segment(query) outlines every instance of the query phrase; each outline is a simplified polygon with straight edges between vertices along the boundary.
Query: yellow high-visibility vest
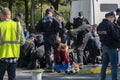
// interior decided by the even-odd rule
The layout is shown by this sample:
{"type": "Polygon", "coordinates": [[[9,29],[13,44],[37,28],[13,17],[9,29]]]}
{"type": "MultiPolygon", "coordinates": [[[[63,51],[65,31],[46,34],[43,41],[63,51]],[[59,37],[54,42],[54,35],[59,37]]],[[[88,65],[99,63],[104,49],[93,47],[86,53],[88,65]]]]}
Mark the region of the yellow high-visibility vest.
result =
{"type": "Polygon", "coordinates": [[[20,27],[21,27],[19,22],[15,22],[11,20],[8,20],[0,22],[0,59],[3,58],[18,58],[20,54],[20,40],[21,32],[20,27]]]}

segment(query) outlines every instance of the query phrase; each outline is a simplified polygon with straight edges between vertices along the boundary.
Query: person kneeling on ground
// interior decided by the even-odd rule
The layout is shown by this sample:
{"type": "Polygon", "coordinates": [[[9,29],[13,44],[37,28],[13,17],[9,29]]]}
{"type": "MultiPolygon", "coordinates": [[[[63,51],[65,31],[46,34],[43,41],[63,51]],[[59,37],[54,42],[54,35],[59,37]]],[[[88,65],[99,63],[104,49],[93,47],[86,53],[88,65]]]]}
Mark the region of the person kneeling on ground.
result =
{"type": "Polygon", "coordinates": [[[59,43],[58,49],[56,50],[55,55],[55,70],[58,72],[62,71],[66,71],[70,66],[70,58],[67,54],[68,48],[68,46],[62,43],[61,44],[61,40],[58,36],[57,39],[59,43]]]}

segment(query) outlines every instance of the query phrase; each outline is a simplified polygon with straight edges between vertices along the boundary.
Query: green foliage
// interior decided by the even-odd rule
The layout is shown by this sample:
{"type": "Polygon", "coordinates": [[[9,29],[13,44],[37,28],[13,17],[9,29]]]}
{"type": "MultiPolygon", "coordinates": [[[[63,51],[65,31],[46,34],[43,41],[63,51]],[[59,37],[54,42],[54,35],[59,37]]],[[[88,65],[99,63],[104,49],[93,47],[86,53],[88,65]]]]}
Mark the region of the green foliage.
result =
{"type": "MultiPolygon", "coordinates": [[[[35,23],[35,26],[42,17],[43,16],[45,15],[45,10],[51,6],[52,4],[47,0],[34,0],[35,2],[35,21],[34,19],[35,23]],[[43,3],[42,7],[42,11],[41,8],[41,1],[43,3]]],[[[24,16],[23,15],[25,21],[25,15],[26,17],[25,12],[25,0],[11,0],[13,1],[12,8],[12,18],[14,18],[17,13],[21,12],[24,16]]],[[[70,9],[70,5],[69,0],[64,0],[60,0],[60,3],[64,3],[66,1],[67,3],[67,5],[59,5],[59,9],[58,10],[62,15],[65,21],[68,20],[70,15],[69,16],[70,9]]],[[[28,17],[28,20],[27,20],[30,27],[31,23],[31,3],[32,5],[31,0],[28,0],[28,15],[27,13],[28,17]]],[[[9,0],[0,0],[0,9],[4,7],[8,7],[9,5],[9,0]]]]}
{"type": "Polygon", "coordinates": [[[23,6],[24,2],[21,0],[16,0],[13,5],[13,9],[12,7],[13,11],[12,10],[13,19],[17,13],[18,14],[20,11],[24,16],[25,12],[24,5],[23,6]]]}
{"type": "Polygon", "coordinates": [[[41,6],[38,6],[35,11],[35,24],[37,24],[41,18],[45,16],[45,10],[50,7],[48,4],[44,4],[42,7],[42,11],[41,8],[41,6]]]}
{"type": "Polygon", "coordinates": [[[8,6],[8,1],[4,0],[5,1],[1,0],[0,1],[0,9],[4,7],[8,6]]]}
{"type": "MultiPolygon", "coordinates": [[[[70,4],[65,5],[67,6],[59,5],[59,11],[61,14],[63,18],[64,22],[65,22],[69,19],[70,15],[70,4]]],[[[42,18],[41,15],[42,13],[43,15],[44,18],[45,14],[45,10],[50,7],[48,4],[44,4],[42,8],[42,12],[41,11],[41,7],[40,6],[36,9],[35,14],[35,23],[39,23],[37,22],[42,18]]]]}
{"type": "Polygon", "coordinates": [[[70,16],[70,4],[68,4],[65,6],[60,5],[59,7],[59,11],[62,15],[64,19],[64,21],[68,20],[70,16]]]}
{"type": "Polygon", "coordinates": [[[64,3],[66,1],[64,0],[60,0],[60,3],[64,3]]]}

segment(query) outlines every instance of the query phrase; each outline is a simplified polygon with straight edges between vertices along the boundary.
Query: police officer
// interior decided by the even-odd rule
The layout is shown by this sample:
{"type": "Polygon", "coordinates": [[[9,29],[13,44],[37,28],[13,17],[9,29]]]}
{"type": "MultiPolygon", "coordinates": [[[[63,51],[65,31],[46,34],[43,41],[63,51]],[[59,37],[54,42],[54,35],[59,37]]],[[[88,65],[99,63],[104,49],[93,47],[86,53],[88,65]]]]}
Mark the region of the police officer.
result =
{"type": "Polygon", "coordinates": [[[3,80],[4,75],[6,70],[7,70],[8,74],[8,79],[11,80],[15,80],[16,74],[16,64],[20,54],[20,45],[23,45],[25,43],[25,39],[22,28],[19,22],[17,22],[17,23],[11,20],[11,11],[7,8],[3,8],[1,11],[2,17],[1,15],[2,22],[0,22],[0,80],[3,80]]]}
{"type": "Polygon", "coordinates": [[[85,48],[89,38],[91,35],[92,26],[88,24],[82,24],[84,25],[77,27],[79,28],[76,28],[71,31],[69,32],[71,33],[69,33],[72,38],[73,36],[74,42],[74,48],[77,53],[77,57],[79,65],[80,70],[81,69],[84,67],[83,60],[84,52],[83,52],[85,48]]]}
{"type": "Polygon", "coordinates": [[[74,24],[73,22],[74,28],[80,27],[79,26],[83,25],[83,23],[89,24],[88,20],[83,16],[83,12],[81,10],[78,14],[79,17],[78,18],[74,18],[74,24]]]}
{"type": "Polygon", "coordinates": [[[51,70],[52,68],[53,70],[53,66],[52,61],[53,57],[52,56],[54,52],[53,52],[51,48],[53,48],[55,51],[57,49],[56,44],[56,37],[60,29],[60,22],[56,19],[53,17],[53,13],[52,9],[47,9],[46,12],[46,16],[41,20],[39,20],[41,21],[37,24],[36,29],[38,32],[43,32],[44,38],[44,43],[45,55],[47,66],[48,64],[47,68],[51,70]]]}
{"type": "Polygon", "coordinates": [[[114,12],[110,12],[106,14],[105,15],[105,19],[103,19],[103,20],[99,25],[97,29],[98,35],[99,35],[102,46],[102,52],[103,50],[102,59],[102,63],[101,76],[101,80],[107,80],[105,79],[106,77],[106,70],[109,63],[110,61],[111,66],[111,70],[112,80],[118,80],[117,77],[117,45],[120,39],[120,38],[119,32],[115,24],[113,23],[115,19],[115,15],[114,12]]]}
{"type": "Polygon", "coordinates": [[[59,35],[61,39],[62,44],[63,43],[67,43],[66,42],[68,38],[67,31],[68,31],[65,27],[62,17],[62,16],[59,12],[55,10],[54,13],[54,17],[59,20],[59,21],[61,24],[62,29],[60,30],[59,35]]]}

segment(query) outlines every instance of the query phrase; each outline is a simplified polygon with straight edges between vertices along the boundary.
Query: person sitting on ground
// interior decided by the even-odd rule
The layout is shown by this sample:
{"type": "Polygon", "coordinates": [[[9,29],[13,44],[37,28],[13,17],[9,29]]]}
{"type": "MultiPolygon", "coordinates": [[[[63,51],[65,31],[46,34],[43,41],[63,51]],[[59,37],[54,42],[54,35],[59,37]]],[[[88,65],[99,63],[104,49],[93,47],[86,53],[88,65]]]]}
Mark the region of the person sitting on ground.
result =
{"type": "Polygon", "coordinates": [[[28,65],[29,63],[30,65],[30,59],[33,54],[35,50],[35,46],[34,42],[35,38],[35,34],[30,34],[29,40],[28,38],[23,46],[22,46],[20,51],[21,53],[18,66],[21,67],[27,67],[28,65]]]}
{"type": "Polygon", "coordinates": [[[62,71],[66,71],[70,66],[70,58],[67,54],[68,50],[68,46],[62,43],[61,42],[61,38],[59,37],[57,37],[57,42],[58,40],[59,44],[57,51],[55,53],[55,70],[58,72],[62,71]]]}

